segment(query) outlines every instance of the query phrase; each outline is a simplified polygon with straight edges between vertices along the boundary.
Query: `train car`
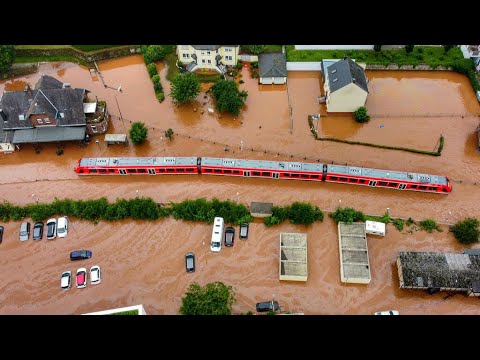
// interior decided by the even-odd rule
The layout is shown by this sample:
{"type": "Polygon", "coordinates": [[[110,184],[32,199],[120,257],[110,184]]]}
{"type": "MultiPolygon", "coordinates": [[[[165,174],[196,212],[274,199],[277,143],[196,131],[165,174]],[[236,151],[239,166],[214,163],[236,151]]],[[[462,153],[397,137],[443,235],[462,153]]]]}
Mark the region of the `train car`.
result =
{"type": "Polygon", "coordinates": [[[164,174],[198,174],[200,167],[198,163],[199,161],[197,157],[131,157],[127,158],[83,158],[79,160],[74,170],[78,175],[143,175],[147,174],[151,175],[164,174]]]}
{"type": "Polygon", "coordinates": [[[442,194],[447,194],[451,192],[452,188],[448,178],[444,176],[403,172],[357,167],[353,166],[331,165],[327,165],[327,170],[325,178],[326,182],[344,183],[374,187],[379,187],[395,189],[437,193],[442,194]]]}
{"type": "Polygon", "coordinates": [[[258,160],[248,160],[225,158],[216,158],[202,157],[200,163],[201,173],[209,175],[239,176],[242,177],[255,177],[279,179],[296,179],[318,181],[322,181],[324,164],[291,162],[285,162],[258,160]]]}

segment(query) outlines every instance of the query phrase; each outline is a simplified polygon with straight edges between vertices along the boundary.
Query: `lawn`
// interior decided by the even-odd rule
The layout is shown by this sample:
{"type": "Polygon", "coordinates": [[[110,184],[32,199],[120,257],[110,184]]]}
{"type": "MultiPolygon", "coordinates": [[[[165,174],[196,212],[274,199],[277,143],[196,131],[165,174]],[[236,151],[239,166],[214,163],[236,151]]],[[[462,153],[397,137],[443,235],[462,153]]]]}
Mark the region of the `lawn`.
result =
{"type": "Polygon", "coordinates": [[[443,46],[439,47],[425,46],[416,46],[412,52],[407,54],[405,49],[387,50],[383,50],[379,52],[372,50],[295,50],[294,45],[286,45],[287,61],[292,62],[297,62],[320,61],[324,59],[336,59],[347,56],[359,62],[364,62],[368,64],[372,64],[387,65],[391,64],[404,65],[410,65],[427,64],[433,67],[442,66],[450,66],[454,61],[464,59],[459,47],[451,48],[447,54],[445,54],[443,46]]]}
{"type": "Polygon", "coordinates": [[[109,314],[112,315],[138,315],[138,310],[129,310],[131,311],[126,311],[109,314]]]}

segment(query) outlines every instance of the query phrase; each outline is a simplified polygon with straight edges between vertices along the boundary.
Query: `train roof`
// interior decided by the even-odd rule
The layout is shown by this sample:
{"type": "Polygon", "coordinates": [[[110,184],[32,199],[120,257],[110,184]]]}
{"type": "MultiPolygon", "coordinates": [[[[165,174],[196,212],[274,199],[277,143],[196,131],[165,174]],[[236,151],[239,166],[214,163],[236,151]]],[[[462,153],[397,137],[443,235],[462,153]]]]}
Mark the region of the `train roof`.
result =
{"type": "Polygon", "coordinates": [[[338,165],[327,165],[327,171],[330,173],[367,177],[380,178],[404,181],[431,184],[448,185],[447,177],[443,176],[403,172],[358,167],[338,165]]]}
{"type": "Polygon", "coordinates": [[[293,162],[284,162],[260,160],[245,160],[241,159],[219,158],[214,158],[202,157],[201,160],[202,165],[213,166],[222,166],[234,168],[247,168],[263,170],[273,170],[282,171],[286,170],[293,171],[308,171],[323,172],[323,164],[293,162]]]}
{"type": "Polygon", "coordinates": [[[197,157],[133,157],[123,158],[119,157],[117,158],[84,158],[80,159],[79,166],[108,166],[112,167],[131,166],[141,165],[144,166],[159,166],[164,165],[164,166],[187,165],[197,165],[197,157]]]}

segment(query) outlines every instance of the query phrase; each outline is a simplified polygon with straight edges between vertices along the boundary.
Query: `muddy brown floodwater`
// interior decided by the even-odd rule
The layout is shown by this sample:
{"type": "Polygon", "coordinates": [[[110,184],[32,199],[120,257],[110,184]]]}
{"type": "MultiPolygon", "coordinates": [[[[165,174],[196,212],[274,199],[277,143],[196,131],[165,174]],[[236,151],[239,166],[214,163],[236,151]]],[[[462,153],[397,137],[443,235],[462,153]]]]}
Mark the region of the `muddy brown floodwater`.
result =
{"type": "MultiPolygon", "coordinates": [[[[157,64],[167,98],[161,104],[156,100],[151,81],[141,56],[131,56],[98,63],[106,84],[114,88],[122,87],[122,93],[106,87],[84,67],[69,63],[42,64],[39,73],[0,83],[0,90],[22,90],[26,84],[34,85],[43,72],[78,87],[85,87],[100,99],[105,99],[113,116],[109,132],[125,133],[133,121],[143,121],[150,128],[148,141],[139,147],[106,146],[101,138],[100,144],[90,143],[85,149],[68,143],[63,156],[55,156],[55,145],[45,145],[39,155],[28,145],[13,154],[0,157],[0,198],[18,204],[53,201],[54,197],[84,199],[105,196],[112,201],[119,197],[149,196],[161,203],[201,197],[238,200],[247,205],[252,201],[267,201],[282,204],[306,200],[325,210],[333,210],[339,206],[350,206],[371,214],[382,214],[389,207],[392,215],[420,219],[431,217],[442,223],[452,223],[467,216],[480,217],[478,189],[480,162],[474,135],[480,109],[466,77],[450,72],[368,72],[370,94],[366,105],[374,118],[367,124],[357,124],[347,116],[323,116],[318,125],[320,135],[433,150],[441,133],[446,138],[442,156],[437,157],[313,140],[306,116],[326,112],[317,100],[323,86],[320,72],[289,72],[288,88],[260,85],[250,77],[247,67],[242,69],[243,88],[250,93],[241,116],[210,114],[207,108],[214,108],[205,87],[194,103],[178,107],[171,103],[165,65],[157,64]],[[199,176],[157,177],[79,177],[72,171],[78,158],[101,156],[223,156],[248,158],[334,162],[389,169],[446,175],[452,180],[454,191],[446,196],[331,184],[199,176]],[[164,131],[171,127],[177,134],[172,142],[164,139],[164,131]],[[292,108],[294,129],[290,128],[289,97],[292,108]]],[[[478,300],[459,295],[445,299],[446,293],[431,295],[418,291],[399,290],[394,262],[399,251],[463,251],[445,227],[442,233],[429,234],[420,232],[402,234],[389,225],[386,238],[368,237],[373,281],[367,286],[345,285],[340,282],[337,228],[327,215],[324,222],[306,228],[289,224],[268,228],[259,222],[252,223],[248,241],[237,240],[233,248],[225,248],[217,255],[209,251],[210,225],[166,220],[152,222],[127,221],[93,224],[73,219],[67,239],[19,242],[18,237],[19,222],[6,223],[0,258],[0,314],[75,314],[143,303],[149,314],[176,314],[180,305],[181,298],[190,282],[222,281],[235,287],[237,294],[236,312],[254,310],[255,302],[276,298],[286,310],[315,314],[369,314],[379,310],[397,309],[404,314],[480,314],[478,300]],[[279,282],[278,277],[278,244],[280,231],[308,233],[308,281],[304,283],[279,282]],[[61,292],[59,285],[61,271],[101,265],[103,278],[100,285],[61,292]],[[84,248],[93,250],[93,258],[79,263],[68,260],[70,251],[84,248]],[[184,273],[184,254],[190,251],[197,255],[197,271],[193,274],[184,273]]]]}

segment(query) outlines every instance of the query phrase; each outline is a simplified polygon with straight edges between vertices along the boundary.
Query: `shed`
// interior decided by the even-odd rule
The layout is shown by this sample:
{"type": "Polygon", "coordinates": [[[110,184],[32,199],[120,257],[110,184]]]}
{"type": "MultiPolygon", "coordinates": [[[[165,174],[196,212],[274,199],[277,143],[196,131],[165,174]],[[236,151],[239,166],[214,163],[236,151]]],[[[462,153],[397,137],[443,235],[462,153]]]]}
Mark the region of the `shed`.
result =
{"type": "Polygon", "coordinates": [[[367,220],[365,224],[366,232],[366,234],[370,234],[374,235],[385,236],[386,231],[386,227],[385,223],[380,222],[370,221],[367,220]]]}
{"type": "Polygon", "coordinates": [[[251,202],[250,208],[250,212],[253,217],[262,218],[272,216],[273,212],[272,211],[273,203],[257,202],[251,202]]]}
{"type": "Polygon", "coordinates": [[[10,143],[0,143],[0,152],[4,154],[10,154],[14,152],[14,146],[10,143]]]}
{"type": "Polygon", "coordinates": [[[302,233],[280,233],[280,247],[279,270],[279,280],[294,281],[307,281],[308,274],[307,251],[307,235],[302,233]]]}
{"type": "Polygon", "coordinates": [[[285,84],[287,81],[287,70],[286,55],[283,53],[267,53],[259,55],[259,80],[260,84],[285,84]]]}
{"type": "Polygon", "coordinates": [[[106,134],[105,137],[104,141],[107,143],[107,147],[108,145],[117,144],[122,144],[127,145],[128,143],[128,138],[126,134],[106,134]]]}

